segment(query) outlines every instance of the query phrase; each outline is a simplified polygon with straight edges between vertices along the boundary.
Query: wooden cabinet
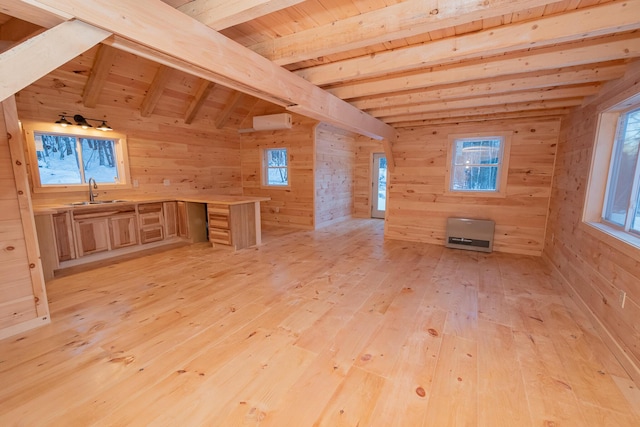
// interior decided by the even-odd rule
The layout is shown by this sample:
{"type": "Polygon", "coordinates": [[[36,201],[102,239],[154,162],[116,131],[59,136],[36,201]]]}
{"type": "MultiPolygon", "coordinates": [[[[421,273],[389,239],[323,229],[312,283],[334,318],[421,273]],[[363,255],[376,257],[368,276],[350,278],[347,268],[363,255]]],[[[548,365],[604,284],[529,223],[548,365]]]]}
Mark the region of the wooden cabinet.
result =
{"type": "Polygon", "coordinates": [[[164,229],[163,206],[162,201],[157,203],[146,203],[138,205],[138,217],[140,233],[140,239],[142,244],[159,241],[164,239],[164,229]]]}
{"type": "Polygon", "coordinates": [[[213,243],[218,243],[232,246],[235,250],[248,247],[258,244],[256,222],[260,220],[256,216],[255,203],[247,203],[227,205],[208,203],[209,240],[213,243]]]}
{"type": "Polygon", "coordinates": [[[163,202],[164,228],[165,234],[164,232],[165,238],[176,237],[178,234],[178,226],[177,222],[178,212],[177,202],[173,201],[168,202],[163,202]]]}
{"type": "Polygon", "coordinates": [[[52,215],[54,233],[58,262],[67,261],[76,258],[76,254],[73,233],[73,229],[71,225],[71,216],[70,212],[63,212],[52,215]]]}
{"type": "Polygon", "coordinates": [[[76,243],[79,257],[99,252],[106,251],[110,249],[109,231],[108,218],[104,217],[97,218],[77,219],[74,221],[76,237],[76,243]]]}

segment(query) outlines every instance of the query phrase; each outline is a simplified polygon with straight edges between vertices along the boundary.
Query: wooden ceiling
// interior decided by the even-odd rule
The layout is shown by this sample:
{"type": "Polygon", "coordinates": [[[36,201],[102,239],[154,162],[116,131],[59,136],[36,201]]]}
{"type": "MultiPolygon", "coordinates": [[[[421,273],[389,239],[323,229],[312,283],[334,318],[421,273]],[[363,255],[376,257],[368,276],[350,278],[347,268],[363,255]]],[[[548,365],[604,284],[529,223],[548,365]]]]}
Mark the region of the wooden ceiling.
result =
{"type": "MultiPolygon", "coordinates": [[[[148,84],[145,98],[139,104],[141,116],[153,114],[155,105],[166,95],[163,88],[176,85],[168,80],[180,77],[168,68],[177,68],[201,78],[192,85],[188,106],[174,112],[176,117],[192,120],[211,93],[211,81],[319,119],[328,117],[349,128],[349,120],[364,120],[353,111],[361,110],[380,121],[364,121],[351,129],[368,135],[389,136],[385,126],[399,127],[523,116],[558,116],[583,103],[587,97],[597,94],[603,84],[622,76],[640,55],[640,1],[636,0],[473,0],[246,0],[231,2],[224,0],[162,0],[174,8],[247,48],[232,48],[225,55],[238,51],[248,59],[243,63],[229,56],[231,70],[220,71],[204,61],[197,64],[186,56],[167,60],[148,84]],[[273,75],[273,88],[264,80],[263,76],[273,75]],[[332,100],[336,97],[347,102],[348,108],[332,100]],[[267,59],[270,63],[251,55],[250,50],[267,59]],[[310,103],[330,103],[330,107],[314,106],[310,103]],[[297,91],[311,93],[303,99],[297,91]],[[306,80],[303,85],[295,75],[306,80]]],[[[118,48],[142,56],[150,48],[147,58],[162,62],[162,46],[141,39],[144,35],[113,27],[119,23],[103,14],[104,19],[88,22],[116,34],[106,39],[96,55],[82,98],[86,106],[93,107],[99,102],[101,89],[112,70],[118,48]]],[[[102,9],[92,5],[109,1],[86,2],[86,11],[64,7],[56,14],[24,12],[24,0],[7,0],[0,10],[47,28],[70,18],[65,13],[83,20],[102,9]]],[[[0,42],[7,46],[38,32],[38,26],[21,27],[6,15],[0,15],[0,42]]],[[[225,103],[217,114],[227,117],[243,97],[226,94],[225,103]]],[[[192,29],[172,17],[186,34],[192,29]]],[[[194,38],[194,49],[208,50],[194,38]]],[[[39,0],[44,4],[55,8],[57,1],[39,0]]],[[[144,0],[145,5],[159,0],[144,0]]],[[[216,44],[210,52],[221,48],[216,44]]]]}

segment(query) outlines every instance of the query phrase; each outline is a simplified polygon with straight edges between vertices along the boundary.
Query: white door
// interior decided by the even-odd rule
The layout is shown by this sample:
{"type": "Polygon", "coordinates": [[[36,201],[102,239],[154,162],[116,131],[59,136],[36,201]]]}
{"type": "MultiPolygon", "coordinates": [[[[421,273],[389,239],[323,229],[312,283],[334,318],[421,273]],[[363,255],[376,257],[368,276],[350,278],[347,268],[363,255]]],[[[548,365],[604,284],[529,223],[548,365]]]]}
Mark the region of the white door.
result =
{"type": "Polygon", "coordinates": [[[372,203],[372,209],[371,214],[372,218],[379,218],[384,219],[386,210],[387,192],[387,163],[385,155],[382,153],[373,153],[372,195],[371,199],[372,203]]]}

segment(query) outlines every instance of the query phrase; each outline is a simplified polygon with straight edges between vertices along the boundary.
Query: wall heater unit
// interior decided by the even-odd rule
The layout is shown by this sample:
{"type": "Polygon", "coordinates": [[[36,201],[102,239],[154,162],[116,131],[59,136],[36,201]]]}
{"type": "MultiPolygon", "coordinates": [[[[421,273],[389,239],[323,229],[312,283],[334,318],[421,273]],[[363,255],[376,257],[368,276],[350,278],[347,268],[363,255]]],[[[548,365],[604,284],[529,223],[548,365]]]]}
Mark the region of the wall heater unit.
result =
{"type": "Polygon", "coordinates": [[[287,113],[283,113],[279,114],[276,114],[260,116],[253,116],[253,130],[269,130],[288,129],[292,129],[292,118],[291,114],[287,113]]]}
{"type": "Polygon", "coordinates": [[[495,221],[461,218],[448,218],[447,222],[445,246],[451,248],[488,252],[492,252],[495,225],[495,221]]]}

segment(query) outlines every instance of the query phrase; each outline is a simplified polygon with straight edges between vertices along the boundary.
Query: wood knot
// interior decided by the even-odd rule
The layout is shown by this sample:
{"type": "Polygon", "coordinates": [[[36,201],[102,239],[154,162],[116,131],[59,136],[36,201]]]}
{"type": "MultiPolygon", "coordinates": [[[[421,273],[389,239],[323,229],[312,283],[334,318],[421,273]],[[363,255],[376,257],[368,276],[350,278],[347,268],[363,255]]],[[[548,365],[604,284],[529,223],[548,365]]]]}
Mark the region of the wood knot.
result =
{"type": "Polygon", "coordinates": [[[18,160],[14,163],[16,163],[16,165],[20,166],[23,164],[18,160]]]}
{"type": "Polygon", "coordinates": [[[415,389],[417,395],[421,397],[425,397],[426,396],[426,392],[423,387],[417,387],[416,390],[415,389]]]}
{"type": "Polygon", "coordinates": [[[436,9],[433,9],[429,12],[432,16],[440,14],[439,13],[439,9],[435,8],[436,9]]]}
{"type": "Polygon", "coordinates": [[[30,263],[29,266],[32,270],[34,268],[37,266],[33,263],[30,263]]]}
{"type": "Polygon", "coordinates": [[[11,246],[7,246],[6,249],[7,251],[11,251],[15,250],[15,247],[11,246]]]}

